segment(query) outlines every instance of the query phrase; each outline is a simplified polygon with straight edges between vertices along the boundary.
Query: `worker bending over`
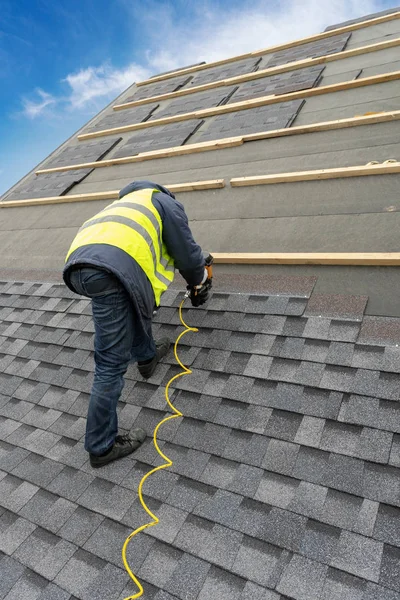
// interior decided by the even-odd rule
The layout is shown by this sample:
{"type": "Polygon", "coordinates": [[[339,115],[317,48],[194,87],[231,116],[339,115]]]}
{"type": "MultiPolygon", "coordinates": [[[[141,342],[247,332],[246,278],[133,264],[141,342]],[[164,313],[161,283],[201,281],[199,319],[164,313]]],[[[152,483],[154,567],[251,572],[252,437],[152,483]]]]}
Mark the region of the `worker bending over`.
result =
{"type": "Polygon", "coordinates": [[[171,342],[164,337],[155,343],[152,334],[152,317],[155,306],[159,306],[161,295],[173,281],[176,267],[188,284],[193,306],[199,306],[207,301],[211,284],[205,269],[205,259],[201,249],[194,241],[184,208],[166,188],[148,181],[136,181],[125,187],[119,194],[119,199],[83,224],[69,249],[63,274],[66,285],[74,292],[91,298],[94,326],[95,370],[88,411],[85,441],[85,448],[89,453],[91,466],[97,468],[130,454],[140,446],[146,437],[145,430],[136,429],[125,435],[118,435],[117,404],[124,385],[124,376],[130,362],[137,361],[140,374],[145,378],[151,378],[158,363],[168,352],[171,342]]]}

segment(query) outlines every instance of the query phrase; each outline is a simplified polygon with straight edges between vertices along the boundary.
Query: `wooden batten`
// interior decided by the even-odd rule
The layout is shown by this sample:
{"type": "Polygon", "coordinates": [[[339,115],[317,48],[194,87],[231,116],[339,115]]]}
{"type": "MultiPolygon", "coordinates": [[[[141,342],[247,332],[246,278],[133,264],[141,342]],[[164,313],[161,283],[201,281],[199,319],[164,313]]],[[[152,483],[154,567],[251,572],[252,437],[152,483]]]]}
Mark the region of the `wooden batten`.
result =
{"type": "Polygon", "coordinates": [[[87,168],[97,168],[141,162],[162,158],[192,154],[243,145],[243,139],[240,135],[239,137],[225,138],[218,140],[169,148],[141,153],[131,156],[125,157],[78,164],[79,165],[70,165],[59,167],[47,168],[36,171],[36,175],[47,173],[73,170],[87,168]]]}
{"type": "MultiPolygon", "coordinates": [[[[112,191],[70,195],[33,199],[6,201],[0,202],[0,209],[9,208],[15,208],[19,207],[58,204],[105,200],[116,200],[119,195],[119,190],[112,190],[112,191]]],[[[168,184],[164,186],[174,193],[214,189],[219,189],[225,187],[225,183],[224,179],[217,179],[213,180],[173,184],[168,184]]]]}
{"type": "Polygon", "coordinates": [[[393,266],[400,265],[400,253],[292,253],[216,253],[212,252],[216,264],[278,265],[338,265],[361,266],[393,266]]]}
{"type": "Polygon", "coordinates": [[[324,169],[266,175],[235,178],[231,179],[230,183],[232,187],[239,187],[263,185],[299,182],[324,180],[342,178],[370,176],[393,174],[400,173],[400,162],[391,162],[387,163],[338,168],[324,169]]]}

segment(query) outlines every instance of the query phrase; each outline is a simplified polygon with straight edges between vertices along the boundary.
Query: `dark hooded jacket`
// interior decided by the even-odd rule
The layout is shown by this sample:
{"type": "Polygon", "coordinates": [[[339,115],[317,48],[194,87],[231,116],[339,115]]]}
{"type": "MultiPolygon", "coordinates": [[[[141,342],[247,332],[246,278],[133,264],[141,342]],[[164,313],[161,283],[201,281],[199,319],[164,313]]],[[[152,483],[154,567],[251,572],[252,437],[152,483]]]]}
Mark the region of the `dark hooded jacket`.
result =
{"type": "MultiPolygon", "coordinates": [[[[175,266],[190,286],[201,284],[204,274],[205,262],[201,248],[194,241],[183,205],[178,202],[170,191],[162,186],[148,181],[133,182],[122,189],[119,195],[120,199],[135,191],[151,188],[160,191],[153,193],[152,200],[153,204],[160,216],[162,223],[162,236],[168,252],[174,260],[175,266]]],[[[64,268],[63,275],[65,283],[71,290],[75,292],[70,281],[70,274],[72,269],[84,266],[94,266],[111,272],[121,281],[130,295],[138,314],[147,320],[151,318],[155,303],[153,290],[150,282],[139,264],[122,250],[116,247],[106,244],[94,244],[77,248],[69,257],[64,268]]]]}

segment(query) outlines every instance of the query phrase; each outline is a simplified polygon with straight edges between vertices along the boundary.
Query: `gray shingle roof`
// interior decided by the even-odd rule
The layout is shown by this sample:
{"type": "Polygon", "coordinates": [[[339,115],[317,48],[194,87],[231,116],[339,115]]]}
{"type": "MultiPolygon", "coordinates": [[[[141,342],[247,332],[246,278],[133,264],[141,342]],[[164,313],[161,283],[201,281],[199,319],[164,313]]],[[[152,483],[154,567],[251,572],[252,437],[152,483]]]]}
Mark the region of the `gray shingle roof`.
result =
{"type": "MultiPolygon", "coordinates": [[[[128,549],[129,562],[144,584],[147,598],[162,600],[189,599],[336,600],[400,600],[400,557],[399,400],[400,358],[398,324],[364,316],[366,297],[310,297],[312,286],[305,292],[265,296],[215,293],[206,309],[186,310],[187,321],[201,330],[182,339],[181,354],[194,373],[174,384],[174,401],[185,416],[165,426],[159,434],[161,446],[174,463],[170,470],[155,474],[144,487],[146,502],[160,517],[160,524],[135,538],[128,549]]],[[[97,472],[92,471],[83,444],[86,409],[93,366],[90,308],[84,299],[74,298],[62,285],[0,283],[0,359],[2,366],[0,377],[0,598],[54,600],[119,599],[135,591],[121,563],[121,546],[130,531],[147,520],[135,494],[142,475],[160,462],[149,439],[135,454],[97,472]]],[[[121,427],[144,426],[149,433],[165,414],[164,385],[177,370],[171,354],[149,382],[144,382],[133,365],[128,369],[126,389],[119,410],[121,427]]],[[[167,293],[154,325],[155,336],[165,333],[174,338],[179,330],[176,308],[183,294],[173,289],[167,293]]]]}

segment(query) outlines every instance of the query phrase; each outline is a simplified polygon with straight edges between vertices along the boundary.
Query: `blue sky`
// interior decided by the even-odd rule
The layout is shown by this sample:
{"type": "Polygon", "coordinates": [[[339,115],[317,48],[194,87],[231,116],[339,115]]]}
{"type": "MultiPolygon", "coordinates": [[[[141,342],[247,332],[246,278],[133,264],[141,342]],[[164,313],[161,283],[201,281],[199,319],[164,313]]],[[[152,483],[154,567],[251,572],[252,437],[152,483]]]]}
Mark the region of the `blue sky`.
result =
{"type": "Polygon", "coordinates": [[[328,25],[396,6],[398,1],[380,0],[172,0],[0,0],[0,195],[10,187],[128,86],[155,73],[202,60],[211,61],[305,36],[322,30],[328,25]]]}

